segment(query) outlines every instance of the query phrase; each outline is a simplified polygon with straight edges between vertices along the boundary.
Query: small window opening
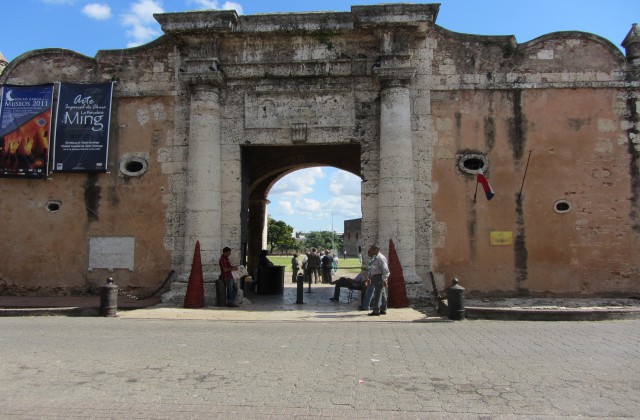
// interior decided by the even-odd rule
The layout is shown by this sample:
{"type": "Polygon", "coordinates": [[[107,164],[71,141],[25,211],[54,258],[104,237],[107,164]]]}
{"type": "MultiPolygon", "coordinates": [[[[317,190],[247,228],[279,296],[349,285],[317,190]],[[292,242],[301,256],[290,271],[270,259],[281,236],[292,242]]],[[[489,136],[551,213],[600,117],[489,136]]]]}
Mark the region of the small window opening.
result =
{"type": "Polygon", "coordinates": [[[487,157],[482,154],[478,153],[469,153],[471,154],[458,155],[458,159],[457,164],[459,170],[466,174],[473,175],[477,174],[479,172],[486,172],[489,166],[489,162],[487,157]]]}
{"type": "Polygon", "coordinates": [[[558,213],[566,213],[570,211],[571,209],[571,205],[568,201],[564,200],[559,200],[554,203],[554,210],[558,213]]]}
{"type": "Polygon", "coordinates": [[[138,177],[144,174],[148,169],[148,160],[147,156],[141,153],[129,153],[121,158],[120,163],[120,176],[134,177],[138,177]]]}
{"type": "Polygon", "coordinates": [[[59,211],[61,206],[61,202],[56,200],[53,200],[48,202],[46,208],[48,212],[54,213],[59,211]]]}
{"type": "Polygon", "coordinates": [[[136,173],[141,171],[142,169],[143,171],[144,166],[141,162],[137,161],[129,161],[125,166],[126,170],[132,173],[136,173]]]}
{"type": "Polygon", "coordinates": [[[472,158],[465,159],[463,162],[463,166],[467,169],[475,171],[480,170],[484,167],[484,163],[481,159],[472,157],[472,158]]]}

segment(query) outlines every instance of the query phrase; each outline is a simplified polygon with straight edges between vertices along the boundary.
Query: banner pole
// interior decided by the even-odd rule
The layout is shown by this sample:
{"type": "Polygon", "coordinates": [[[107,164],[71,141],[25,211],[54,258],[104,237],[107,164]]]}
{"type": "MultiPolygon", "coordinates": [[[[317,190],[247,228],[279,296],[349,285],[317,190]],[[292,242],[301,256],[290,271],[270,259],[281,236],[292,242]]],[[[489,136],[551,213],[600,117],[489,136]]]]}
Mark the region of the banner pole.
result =
{"type": "Polygon", "coordinates": [[[531,149],[530,149],[526,165],[520,190],[518,194],[519,199],[520,198],[526,177],[528,169],[529,162],[531,154],[531,149]]]}
{"type": "Polygon", "coordinates": [[[476,184],[474,193],[473,202],[474,203],[476,203],[476,199],[478,186],[478,178],[476,174],[476,184]]]}

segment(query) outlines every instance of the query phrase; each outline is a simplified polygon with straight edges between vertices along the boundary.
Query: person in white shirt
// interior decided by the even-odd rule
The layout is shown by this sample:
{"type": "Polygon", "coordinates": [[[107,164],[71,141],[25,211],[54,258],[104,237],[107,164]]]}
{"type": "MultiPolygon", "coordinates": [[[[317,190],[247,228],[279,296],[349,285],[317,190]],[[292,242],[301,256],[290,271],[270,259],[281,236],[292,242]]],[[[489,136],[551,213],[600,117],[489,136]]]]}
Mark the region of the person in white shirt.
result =
{"type": "Polygon", "coordinates": [[[368,256],[370,257],[369,266],[369,276],[372,286],[375,288],[373,298],[371,303],[372,307],[372,312],[367,315],[371,316],[377,316],[386,314],[387,289],[388,285],[387,283],[390,273],[386,257],[380,253],[380,248],[376,245],[372,245],[368,251],[368,256]],[[381,305],[384,300],[385,306],[381,305]]]}

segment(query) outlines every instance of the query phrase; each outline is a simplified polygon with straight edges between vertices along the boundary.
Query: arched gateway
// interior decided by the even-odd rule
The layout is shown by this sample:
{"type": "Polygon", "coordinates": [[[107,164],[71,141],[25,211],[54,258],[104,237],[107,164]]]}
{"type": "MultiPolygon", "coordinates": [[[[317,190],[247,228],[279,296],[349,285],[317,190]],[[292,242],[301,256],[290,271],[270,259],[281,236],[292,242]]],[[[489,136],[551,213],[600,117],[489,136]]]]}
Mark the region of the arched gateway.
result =
{"type": "Polygon", "coordinates": [[[52,173],[48,181],[2,180],[0,231],[20,242],[0,253],[1,287],[16,293],[86,292],[113,275],[120,287],[140,293],[157,288],[173,269],[182,285],[188,277],[196,241],[200,242],[206,283],[217,279],[217,261],[223,247],[233,247],[235,260],[246,250],[252,264],[264,227],[264,209],[267,189],[284,174],[306,166],[331,165],[362,177],[362,244],[378,243],[386,254],[393,239],[410,298],[430,293],[429,272],[433,272],[440,287],[449,277],[458,276],[469,292],[583,295],[637,291],[640,212],[640,154],[638,150],[640,35],[635,25],[623,43],[627,57],[608,41],[592,34],[573,32],[553,33],[519,45],[512,36],[479,36],[451,32],[436,25],[438,4],[386,4],[352,7],[350,12],[301,13],[239,16],[233,10],[156,14],[165,35],[149,44],[128,50],[100,51],[94,59],[61,48],[29,52],[12,61],[0,76],[2,84],[89,83],[115,81],[107,174],[52,173]],[[476,191],[479,171],[493,184],[496,194],[490,203],[476,191]]]}
{"type": "MultiPolygon", "coordinates": [[[[181,51],[178,78],[190,93],[189,164],[186,215],[185,255],[194,248],[196,239],[202,243],[204,270],[215,271],[220,248],[226,244],[243,251],[248,247],[250,269],[254,263],[264,228],[266,191],[276,179],[294,168],[327,163],[363,177],[363,243],[380,243],[385,253],[390,240],[394,241],[408,284],[418,284],[416,249],[417,237],[423,237],[421,256],[422,272],[429,264],[428,225],[423,219],[429,212],[426,194],[422,197],[421,228],[417,224],[415,170],[424,170],[423,180],[428,174],[428,168],[415,168],[414,135],[427,136],[428,124],[412,128],[419,116],[412,112],[411,88],[417,69],[410,50],[424,42],[438,11],[438,5],[388,5],[372,7],[354,7],[351,13],[284,15],[278,17],[277,28],[272,27],[274,17],[239,17],[233,12],[200,12],[157,15],[163,31],[175,39],[181,51]],[[222,174],[219,183],[204,174],[219,170],[222,174]]],[[[189,267],[185,258],[184,271],[189,267]]]]}

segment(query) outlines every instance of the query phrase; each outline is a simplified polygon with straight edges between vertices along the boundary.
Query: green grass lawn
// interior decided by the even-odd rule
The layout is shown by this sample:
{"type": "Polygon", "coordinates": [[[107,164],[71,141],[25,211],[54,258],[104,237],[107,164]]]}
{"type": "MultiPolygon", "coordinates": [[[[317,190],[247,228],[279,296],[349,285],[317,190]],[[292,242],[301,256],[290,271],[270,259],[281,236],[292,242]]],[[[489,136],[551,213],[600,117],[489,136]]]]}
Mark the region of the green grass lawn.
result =
{"type": "MultiPolygon", "coordinates": [[[[359,273],[361,265],[358,258],[353,257],[349,257],[346,259],[340,258],[338,264],[338,268],[342,270],[343,269],[350,273],[359,273]]],[[[291,261],[292,255],[268,255],[269,260],[275,265],[285,266],[285,270],[291,272],[291,261]]],[[[302,260],[302,256],[297,257],[301,263],[302,260]]]]}

